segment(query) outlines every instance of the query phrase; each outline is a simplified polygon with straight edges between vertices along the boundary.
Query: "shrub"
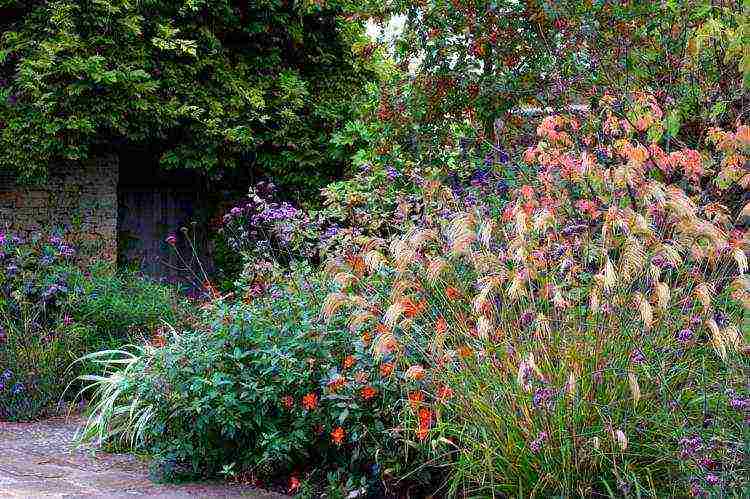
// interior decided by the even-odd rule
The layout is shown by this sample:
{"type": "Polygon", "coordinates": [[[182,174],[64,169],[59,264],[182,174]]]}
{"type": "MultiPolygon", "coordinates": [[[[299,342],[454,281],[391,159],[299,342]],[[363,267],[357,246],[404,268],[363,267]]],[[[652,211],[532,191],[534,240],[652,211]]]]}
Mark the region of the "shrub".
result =
{"type": "Polygon", "coordinates": [[[70,365],[82,355],[95,349],[116,348],[137,338],[151,337],[164,320],[179,322],[187,310],[171,288],[127,274],[116,274],[107,262],[94,263],[78,255],[76,249],[59,237],[37,238],[27,241],[11,235],[0,234],[0,265],[3,269],[0,282],[0,420],[29,420],[41,417],[53,410],[69,383],[80,373],[94,368],[87,364],[77,364],[72,371],[70,365]]]}
{"type": "MultiPolygon", "coordinates": [[[[401,381],[368,353],[367,338],[354,338],[341,321],[326,325],[319,320],[319,299],[328,289],[317,275],[297,270],[285,284],[269,286],[268,293],[244,303],[213,302],[210,306],[211,330],[174,333],[164,348],[145,347],[134,354],[124,355],[129,367],[113,364],[107,375],[90,377],[95,401],[83,437],[137,448],[153,453],[170,480],[180,478],[181,474],[212,476],[225,470],[263,480],[291,474],[296,477],[332,472],[349,478],[349,487],[373,489],[386,478],[406,473],[409,462],[421,466],[412,449],[400,445],[397,414],[403,410],[401,381]]],[[[111,353],[105,352],[91,356],[106,362],[111,353]]]]}

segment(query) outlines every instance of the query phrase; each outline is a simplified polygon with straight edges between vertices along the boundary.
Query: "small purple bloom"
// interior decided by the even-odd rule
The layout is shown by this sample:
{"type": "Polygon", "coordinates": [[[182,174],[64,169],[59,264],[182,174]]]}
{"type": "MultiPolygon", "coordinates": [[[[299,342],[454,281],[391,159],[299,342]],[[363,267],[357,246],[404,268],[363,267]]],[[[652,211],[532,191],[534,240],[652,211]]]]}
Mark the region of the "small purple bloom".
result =
{"type": "Polygon", "coordinates": [[[533,320],[534,318],[534,314],[532,311],[528,310],[524,312],[523,312],[520,317],[519,319],[522,326],[525,327],[529,325],[533,320]]]}
{"type": "Polygon", "coordinates": [[[386,174],[389,179],[390,180],[394,180],[401,176],[400,172],[393,167],[389,165],[386,169],[386,174]]]}
{"type": "Polygon", "coordinates": [[[16,383],[11,390],[11,393],[15,395],[17,395],[23,392],[24,391],[24,387],[22,383],[16,383]]]}
{"type": "Polygon", "coordinates": [[[679,331],[677,335],[677,340],[681,343],[686,343],[690,342],[693,338],[693,332],[689,329],[684,329],[680,331],[679,331]]]}
{"type": "Polygon", "coordinates": [[[9,105],[15,105],[17,102],[17,96],[14,94],[12,94],[7,97],[7,101],[9,105]]]}
{"type": "Polygon", "coordinates": [[[236,217],[242,214],[242,209],[238,207],[235,207],[231,209],[230,212],[231,215],[236,217]]]}
{"type": "Polygon", "coordinates": [[[645,356],[641,350],[640,349],[636,349],[631,353],[630,358],[631,362],[635,364],[642,364],[646,360],[645,356]]]}
{"type": "Polygon", "coordinates": [[[175,234],[171,234],[166,237],[165,242],[171,246],[175,246],[177,242],[177,238],[175,234]]]}
{"type": "Polygon", "coordinates": [[[547,408],[551,408],[554,404],[553,398],[555,394],[555,390],[551,388],[540,388],[535,391],[532,400],[533,406],[536,408],[544,407],[547,408]]]}
{"type": "Polygon", "coordinates": [[[714,486],[718,485],[720,481],[719,477],[714,474],[708,474],[706,477],[706,481],[710,486],[714,486]]]}
{"type": "Polygon", "coordinates": [[[3,373],[2,375],[3,379],[8,380],[12,378],[13,374],[11,370],[10,369],[6,369],[3,373]]]}
{"type": "Polygon", "coordinates": [[[547,433],[543,431],[544,432],[540,432],[536,439],[531,442],[529,446],[533,453],[537,453],[540,451],[543,445],[547,438],[547,433]]]}

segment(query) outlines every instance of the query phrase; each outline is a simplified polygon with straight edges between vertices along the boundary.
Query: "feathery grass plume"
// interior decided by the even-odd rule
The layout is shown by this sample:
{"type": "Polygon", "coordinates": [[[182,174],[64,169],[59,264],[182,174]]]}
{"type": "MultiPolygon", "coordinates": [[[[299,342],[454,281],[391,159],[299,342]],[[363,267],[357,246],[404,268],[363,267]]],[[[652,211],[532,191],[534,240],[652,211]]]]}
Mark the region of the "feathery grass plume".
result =
{"type": "Polygon", "coordinates": [[[516,209],[514,220],[515,220],[515,226],[514,224],[516,235],[522,240],[524,240],[528,230],[529,225],[529,221],[525,211],[521,209],[516,209]]]}
{"type": "Polygon", "coordinates": [[[642,321],[644,325],[645,329],[649,330],[652,326],[654,321],[653,316],[653,310],[651,305],[642,293],[638,292],[634,294],[634,298],[633,300],[639,311],[642,321]]]}
{"type": "Polygon", "coordinates": [[[472,245],[477,239],[475,228],[475,217],[467,213],[463,213],[454,217],[450,223],[448,233],[451,251],[455,255],[463,255],[469,252],[472,245]]]}
{"type": "Polygon", "coordinates": [[[490,248],[490,244],[492,240],[492,235],[496,225],[495,221],[491,219],[483,219],[479,225],[478,238],[481,243],[488,249],[490,248]]]}
{"type": "Polygon", "coordinates": [[[657,254],[667,262],[668,262],[670,266],[675,268],[682,264],[683,259],[678,249],[673,244],[663,243],[659,243],[657,250],[657,254]]]}
{"type": "Polygon", "coordinates": [[[712,318],[707,320],[706,321],[706,325],[711,333],[711,342],[714,349],[717,354],[723,361],[727,361],[727,351],[725,342],[720,330],[715,320],[712,318]]]}
{"type": "Polygon", "coordinates": [[[644,246],[639,240],[634,237],[628,237],[624,244],[623,252],[620,258],[620,275],[626,283],[630,281],[637,276],[640,271],[644,268],[647,260],[647,255],[644,246]]]}
{"type": "Polygon", "coordinates": [[[433,229],[415,229],[407,236],[409,243],[413,249],[417,251],[421,250],[425,243],[436,240],[437,238],[437,232],[433,229]]]}
{"type": "Polygon", "coordinates": [[[663,282],[656,282],[654,288],[655,298],[659,308],[663,310],[667,310],[670,300],[671,295],[669,286],[663,282]]]}
{"type": "Polygon", "coordinates": [[[733,351],[738,352],[742,350],[743,344],[742,334],[738,327],[733,324],[729,324],[724,328],[723,333],[723,337],[728,345],[732,348],[733,351]]]}
{"type": "Polygon", "coordinates": [[[535,231],[544,232],[553,225],[554,220],[554,216],[550,210],[544,209],[534,215],[533,222],[533,227],[535,231]]]}
{"type": "Polygon", "coordinates": [[[603,281],[604,290],[608,291],[612,290],[617,284],[617,277],[616,272],[612,263],[608,255],[607,254],[603,273],[604,276],[603,281]]]}
{"type": "Polygon", "coordinates": [[[392,352],[396,348],[397,344],[396,340],[391,331],[385,328],[378,329],[378,334],[373,342],[372,349],[376,359],[381,359],[386,355],[392,352]]]}
{"type": "Polygon", "coordinates": [[[628,374],[628,381],[631,394],[633,399],[634,405],[637,405],[641,398],[641,392],[637,377],[634,372],[630,371],[628,374]]]}
{"type": "Polygon", "coordinates": [[[568,378],[566,385],[566,391],[567,395],[571,397],[575,397],[576,393],[577,383],[577,377],[575,371],[571,369],[568,378]]]}
{"type": "Polygon", "coordinates": [[[748,261],[747,256],[742,248],[733,248],[732,255],[734,259],[737,264],[739,272],[743,274],[747,273],[748,269],[748,261]]]}
{"type": "Polygon", "coordinates": [[[493,321],[485,315],[481,315],[478,319],[477,324],[477,332],[480,338],[480,339],[487,341],[493,333],[494,329],[493,321]]]}
{"type": "Polygon", "coordinates": [[[695,204],[679,186],[674,185],[670,185],[665,188],[667,199],[665,206],[673,211],[679,218],[694,218],[697,208],[695,204]]]}
{"type": "Polygon", "coordinates": [[[371,272],[376,273],[383,269],[387,265],[387,261],[384,255],[379,251],[374,249],[367,252],[364,257],[364,261],[367,267],[371,272]]]}
{"type": "Polygon", "coordinates": [[[392,303],[388,308],[383,318],[383,322],[388,328],[393,328],[405,310],[403,303],[404,302],[400,300],[392,303]]]}
{"type": "Polygon", "coordinates": [[[439,257],[435,257],[428,260],[427,269],[427,277],[430,281],[435,282],[440,276],[448,267],[448,262],[444,259],[439,257]]]}
{"type": "Polygon", "coordinates": [[[704,282],[696,285],[694,292],[695,296],[699,301],[702,304],[704,312],[708,311],[711,307],[712,300],[715,293],[714,285],[704,282]]]}
{"type": "Polygon", "coordinates": [[[410,265],[415,262],[416,251],[410,244],[408,239],[406,236],[402,238],[397,238],[392,241],[390,245],[390,251],[396,270],[403,272],[410,265]]]}
{"type": "Polygon", "coordinates": [[[333,292],[327,296],[323,304],[321,312],[322,317],[329,323],[333,317],[342,306],[347,303],[347,295],[339,292],[333,292]]]}

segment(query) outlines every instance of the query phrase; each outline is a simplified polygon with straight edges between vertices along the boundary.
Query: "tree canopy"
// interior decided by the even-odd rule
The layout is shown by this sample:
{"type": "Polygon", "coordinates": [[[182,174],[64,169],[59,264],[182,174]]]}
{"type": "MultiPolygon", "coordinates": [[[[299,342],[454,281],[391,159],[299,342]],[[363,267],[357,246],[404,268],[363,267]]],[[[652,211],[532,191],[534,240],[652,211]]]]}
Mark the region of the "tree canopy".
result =
{"type": "Polygon", "coordinates": [[[161,165],[168,168],[194,168],[208,171],[242,165],[299,188],[317,188],[341,168],[328,145],[329,133],[348,118],[361,87],[374,76],[375,65],[360,53],[368,54],[363,22],[345,17],[345,2],[292,2],[284,0],[239,1],[235,0],[66,0],[48,1],[0,0],[0,168],[15,170],[23,180],[44,177],[50,165],[59,159],[77,160],[89,156],[98,148],[116,148],[122,145],[147,145],[158,152],[161,165]]]}

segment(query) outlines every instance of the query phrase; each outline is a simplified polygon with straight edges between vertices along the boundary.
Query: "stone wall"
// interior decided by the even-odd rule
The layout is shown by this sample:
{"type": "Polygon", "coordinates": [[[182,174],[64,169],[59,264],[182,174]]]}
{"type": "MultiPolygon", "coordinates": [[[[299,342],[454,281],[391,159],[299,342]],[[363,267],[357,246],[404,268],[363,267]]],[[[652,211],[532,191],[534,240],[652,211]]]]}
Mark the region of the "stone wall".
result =
{"type": "Polygon", "coordinates": [[[56,231],[71,234],[85,241],[97,242],[102,250],[101,257],[116,259],[117,239],[117,192],[119,171],[117,157],[107,156],[87,161],[83,164],[72,164],[53,168],[45,184],[28,187],[16,185],[12,174],[0,170],[0,230],[9,230],[24,237],[56,231]]]}

